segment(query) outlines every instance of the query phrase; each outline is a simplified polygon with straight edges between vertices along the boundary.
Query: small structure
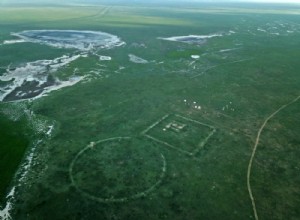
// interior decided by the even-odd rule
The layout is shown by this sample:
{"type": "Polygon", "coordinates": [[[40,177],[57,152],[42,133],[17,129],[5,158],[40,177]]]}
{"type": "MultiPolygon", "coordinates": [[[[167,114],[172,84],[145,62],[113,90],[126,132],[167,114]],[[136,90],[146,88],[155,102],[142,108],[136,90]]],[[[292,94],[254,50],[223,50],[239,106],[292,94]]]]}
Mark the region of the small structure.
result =
{"type": "Polygon", "coordinates": [[[185,129],[187,125],[185,124],[173,121],[171,122],[165,126],[165,129],[171,130],[176,132],[178,133],[182,131],[184,131],[184,129],[185,129]]]}

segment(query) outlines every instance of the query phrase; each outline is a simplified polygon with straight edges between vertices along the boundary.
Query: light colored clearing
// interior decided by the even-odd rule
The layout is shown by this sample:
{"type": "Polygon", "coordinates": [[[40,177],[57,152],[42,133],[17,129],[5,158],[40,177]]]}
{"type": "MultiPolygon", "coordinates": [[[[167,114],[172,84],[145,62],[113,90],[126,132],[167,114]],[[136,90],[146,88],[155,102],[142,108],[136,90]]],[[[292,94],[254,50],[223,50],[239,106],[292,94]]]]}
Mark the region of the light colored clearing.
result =
{"type": "Polygon", "coordinates": [[[270,33],[271,35],[275,35],[279,36],[281,34],[277,32],[275,33],[270,33]]]}
{"type": "Polygon", "coordinates": [[[261,28],[257,28],[257,31],[266,32],[268,32],[266,30],[261,28]]]}
{"type": "Polygon", "coordinates": [[[16,187],[13,187],[9,193],[6,197],[7,198],[15,197],[14,196],[16,187]]]}
{"type": "Polygon", "coordinates": [[[113,59],[109,56],[100,56],[99,59],[101,61],[109,61],[113,59]]]}
{"type": "Polygon", "coordinates": [[[18,181],[19,182],[23,182],[26,178],[29,171],[33,163],[35,153],[37,146],[43,141],[39,140],[33,145],[33,146],[30,152],[27,157],[26,156],[25,162],[21,167],[21,175],[18,181]]]}
{"type": "MultiPolygon", "coordinates": [[[[21,87],[24,82],[32,81],[36,81],[40,84],[38,86],[42,85],[43,83],[47,82],[48,74],[55,72],[61,68],[69,64],[82,56],[83,55],[65,56],[60,57],[53,60],[40,60],[32,62],[28,62],[23,66],[18,67],[12,70],[8,67],[4,75],[0,76],[0,80],[5,81],[12,81],[3,89],[5,90],[0,91],[0,101],[3,101],[4,98],[18,87],[21,87]]],[[[45,88],[43,92],[39,96],[47,94],[51,91],[59,89],[68,86],[73,85],[83,79],[83,77],[74,77],[66,81],[58,81],[55,85],[45,88]]],[[[27,93],[19,93],[20,99],[27,93]]]]}
{"type": "Polygon", "coordinates": [[[50,137],[51,136],[54,129],[54,125],[51,125],[47,127],[49,128],[48,131],[47,130],[46,135],[50,137]]]}
{"type": "Polygon", "coordinates": [[[300,99],[300,96],[299,96],[290,102],[282,106],[277,110],[267,117],[260,128],[257,134],[256,140],[254,145],[253,149],[249,163],[247,173],[247,186],[249,194],[252,204],[254,215],[255,219],[258,220],[259,218],[257,213],[256,206],[254,198],[252,191],[250,180],[251,176],[251,172],[253,161],[254,158],[256,153],[260,138],[262,132],[264,128],[270,119],[272,118],[282,110],[289,106],[290,105],[296,102],[300,99]]]}
{"type": "Polygon", "coordinates": [[[0,211],[0,220],[8,220],[12,219],[10,213],[12,209],[12,201],[14,198],[16,186],[15,188],[14,186],[6,197],[9,200],[6,202],[6,206],[1,210],[0,211]]]}
{"type": "Polygon", "coordinates": [[[218,51],[221,53],[228,52],[238,50],[242,48],[231,48],[229,49],[222,49],[218,51]]]}
{"type": "MultiPolygon", "coordinates": [[[[12,33],[12,35],[21,38],[21,41],[22,42],[29,42],[43,44],[54,47],[58,48],[62,48],[77,49],[83,51],[89,51],[95,48],[100,49],[109,49],[118,46],[124,45],[124,43],[119,37],[104,32],[96,31],[89,31],[67,30],[27,30],[17,33],[12,33]]],[[[10,43],[19,43],[20,41],[10,41],[10,43]]]]}
{"type": "Polygon", "coordinates": [[[149,63],[148,62],[148,61],[135,55],[131,54],[127,55],[129,56],[129,60],[134,63],[143,64],[149,63]]]}
{"type": "MultiPolygon", "coordinates": [[[[50,127],[54,125],[54,122],[50,123],[49,121],[42,117],[40,117],[37,115],[32,111],[26,107],[23,111],[24,111],[25,117],[27,118],[28,124],[28,125],[31,129],[33,131],[38,135],[41,136],[50,138],[48,137],[51,137],[47,135],[50,127]]],[[[33,145],[35,146],[35,145],[39,144],[40,141],[36,141],[33,145]]],[[[53,130],[54,129],[50,130],[53,131],[53,130]]]]}
{"type": "Polygon", "coordinates": [[[215,37],[219,37],[223,36],[223,34],[215,33],[217,34],[203,35],[194,35],[180,36],[176,36],[164,38],[162,37],[158,37],[158,39],[170,41],[180,42],[187,43],[193,43],[202,42],[206,39],[214,38],[215,37]]]}
{"type": "Polygon", "coordinates": [[[12,204],[9,202],[7,202],[5,208],[1,210],[0,211],[0,220],[10,220],[12,219],[10,213],[12,209],[12,204]]]}
{"type": "Polygon", "coordinates": [[[3,45],[7,44],[11,44],[22,43],[27,42],[23,39],[19,39],[17,40],[5,40],[3,43],[3,45]]]}
{"type": "Polygon", "coordinates": [[[191,58],[195,59],[199,59],[200,57],[200,55],[191,55],[191,58]]]}
{"type": "Polygon", "coordinates": [[[130,46],[137,48],[147,48],[147,46],[143,43],[132,43],[130,46]]]}
{"type": "Polygon", "coordinates": [[[109,61],[113,59],[109,56],[100,55],[95,52],[92,52],[92,54],[98,57],[100,61],[109,61]]]}

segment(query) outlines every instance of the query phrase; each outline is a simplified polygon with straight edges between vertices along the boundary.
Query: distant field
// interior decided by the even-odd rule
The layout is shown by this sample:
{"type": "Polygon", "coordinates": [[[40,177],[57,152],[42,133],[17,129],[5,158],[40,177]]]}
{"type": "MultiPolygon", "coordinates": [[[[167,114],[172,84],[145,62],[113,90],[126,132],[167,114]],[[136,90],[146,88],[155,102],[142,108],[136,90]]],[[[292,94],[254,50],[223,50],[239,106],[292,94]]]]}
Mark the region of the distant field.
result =
{"type": "MultiPolygon", "coordinates": [[[[300,95],[299,84],[300,8],[273,8],[235,5],[223,6],[172,7],[103,5],[90,7],[0,7],[0,77],[17,69],[39,60],[51,60],[66,55],[70,57],[80,54],[79,58],[53,72],[46,72],[52,77],[63,82],[74,77],[83,77],[77,84],[54,91],[41,98],[10,103],[0,103],[0,139],[1,173],[0,196],[3,209],[7,200],[13,204],[11,212],[14,219],[228,219],[255,219],[253,208],[247,186],[247,170],[260,127],[271,114],[300,95]],[[42,29],[103,31],[117,36],[127,44],[109,49],[95,49],[84,51],[65,48],[58,48],[32,42],[3,44],[5,40],[18,39],[11,32],[42,29]],[[174,36],[187,36],[186,43],[163,40],[174,36]],[[124,143],[123,139],[115,139],[111,142],[100,142],[115,137],[130,137],[132,145],[124,143]],[[4,199],[13,186],[17,186],[13,199],[4,199]],[[195,43],[190,35],[203,37],[195,43]]],[[[251,169],[250,182],[259,219],[298,219],[300,215],[298,207],[300,197],[299,160],[300,101],[295,101],[269,120],[262,131],[251,169]]],[[[0,81],[0,88],[4,88],[8,82],[0,81]]]]}
{"type": "Polygon", "coordinates": [[[142,12],[147,12],[147,8],[134,8],[118,6],[103,6],[89,7],[86,6],[82,7],[45,7],[47,8],[39,7],[25,7],[15,8],[5,7],[0,9],[1,13],[0,17],[3,24],[8,23],[8,24],[17,23],[22,23],[26,25],[29,21],[36,25],[40,24],[45,25],[45,22],[49,22],[49,25],[59,25],[54,23],[60,21],[60,25],[72,24],[75,25],[82,24],[80,25],[86,24],[100,26],[98,25],[111,26],[125,26],[152,25],[186,25],[190,22],[179,18],[165,16],[164,14],[157,15],[159,14],[148,15],[142,12]]]}

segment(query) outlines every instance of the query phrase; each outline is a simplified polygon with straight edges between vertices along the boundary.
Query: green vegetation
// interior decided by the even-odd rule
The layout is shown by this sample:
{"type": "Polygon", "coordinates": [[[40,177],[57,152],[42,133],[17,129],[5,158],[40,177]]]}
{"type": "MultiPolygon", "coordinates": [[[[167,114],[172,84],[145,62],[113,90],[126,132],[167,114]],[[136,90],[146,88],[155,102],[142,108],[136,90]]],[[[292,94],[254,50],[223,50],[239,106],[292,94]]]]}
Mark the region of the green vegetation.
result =
{"type": "MultiPolygon", "coordinates": [[[[299,9],[263,8],[259,9],[237,6],[182,8],[116,6],[70,7],[30,7],[24,8],[4,7],[0,9],[0,42],[13,38],[10,33],[24,30],[45,29],[70,29],[103,31],[119,36],[127,45],[106,50],[98,50],[96,54],[111,57],[112,61],[100,61],[97,55],[89,53],[50,75],[64,80],[74,75],[87,77],[75,85],[58,90],[31,102],[30,110],[35,114],[28,120],[15,118],[12,122],[10,112],[1,109],[8,106],[11,111],[26,111],[27,107],[10,103],[0,103],[0,168],[0,196],[3,201],[9,184],[19,181],[12,178],[24,154],[25,148],[37,140],[34,130],[41,133],[42,142],[36,146],[34,161],[25,178],[17,189],[12,213],[16,219],[187,219],[254,219],[252,206],[247,187],[247,168],[258,131],[265,119],[282,106],[299,96],[300,42],[299,9]],[[148,194],[121,202],[104,203],[91,197],[83,195],[70,179],[70,166],[80,151],[91,143],[115,137],[130,137],[134,139],[133,144],[120,145],[113,142],[104,146],[100,144],[89,150],[74,162],[74,179],[84,191],[99,197],[125,197],[143,191],[158,180],[162,163],[160,155],[164,156],[166,163],[166,171],[161,183],[148,194]],[[157,38],[163,37],[217,34],[223,36],[211,38],[201,45],[167,41],[157,38]],[[127,54],[133,54],[150,62],[145,64],[131,63],[127,54]],[[53,125],[53,133],[46,135],[49,125],[53,125]],[[171,116],[156,125],[166,114],[171,116]],[[200,59],[193,59],[190,55],[199,55],[200,59]],[[164,131],[171,122],[172,129],[164,131]],[[181,151],[194,152],[191,156],[181,151]],[[175,149],[161,142],[171,144],[175,149]],[[29,143],[26,137],[32,137],[29,143]]],[[[298,219],[300,215],[298,208],[299,204],[299,132],[300,126],[299,101],[286,108],[270,120],[263,131],[253,163],[250,180],[259,219],[298,219]]],[[[51,59],[79,52],[73,50],[59,49],[32,43],[0,45],[0,74],[4,74],[6,67],[10,64],[14,68],[36,60],[51,59]]]]}
{"type": "Polygon", "coordinates": [[[18,167],[23,157],[25,151],[29,144],[28,138],[23,134],[25,133],[24,126],[25,126],[24,121],[18,122],[13,122],[3,117],[0,117],[0,153],[1,151],[0,158],[0,192],[1,204],[5,203],[3,199],[4,199],[6,195],[8,187],[12,178],[18,167]]]}

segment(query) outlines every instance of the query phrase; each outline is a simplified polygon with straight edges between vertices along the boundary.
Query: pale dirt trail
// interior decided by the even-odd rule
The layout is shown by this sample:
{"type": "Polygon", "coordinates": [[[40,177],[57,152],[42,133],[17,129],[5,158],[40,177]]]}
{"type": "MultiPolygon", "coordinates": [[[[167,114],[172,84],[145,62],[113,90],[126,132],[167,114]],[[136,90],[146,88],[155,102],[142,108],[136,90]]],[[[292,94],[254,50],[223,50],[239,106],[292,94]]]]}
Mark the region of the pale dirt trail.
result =
{"type": "Polygon", "coordinates": [[[249,194],[252,204],[255,220],[258,220],[259,218],[257,213],[256,206],[254,198],[252,191],[250,182],[251,172],[253,161],[259,142],[261,134],[268,121],[272,118],[278,113],[282,110],[286,108],[288,106],[296,102],[300,99],[300,96],[299,96],[290,102],[282,106],[268,117],[266,119],[263,123],[259,130],[257,134],[256,140],[254,145],[251,157],[249,163],[247,173],[247,186],[249,194]]]}

